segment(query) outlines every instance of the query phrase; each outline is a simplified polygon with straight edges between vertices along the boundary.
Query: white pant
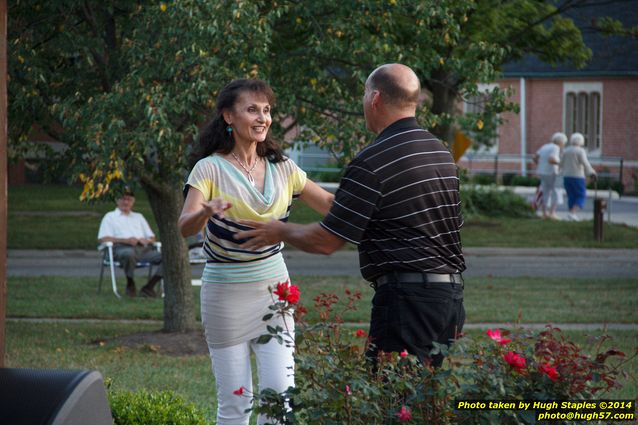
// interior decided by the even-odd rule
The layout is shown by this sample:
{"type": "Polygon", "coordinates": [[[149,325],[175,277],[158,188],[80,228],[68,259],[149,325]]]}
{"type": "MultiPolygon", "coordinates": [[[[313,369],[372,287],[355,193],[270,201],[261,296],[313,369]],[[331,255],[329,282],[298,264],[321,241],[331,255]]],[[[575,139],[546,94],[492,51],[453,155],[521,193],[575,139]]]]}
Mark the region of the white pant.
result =
{"type": "Polygon", "coordinates": [[[543,197],[543,201],[545,208],[556,208],[557,202],[557,191],[555,186],[556,184],[557,175],[539,175],[543,197]]]}
{"type": "MultiPolygon", "coordinates": [[[[267,344],[257,344],[255,340],[225,348],[209,348],[216,382],[218,404],[217,417],[217,425],[248,425],[250,416],[245,410],[251,407],[251,399],[253,391],[251,361],[250,357],[251,350],[255,353],[258,372],[259,389],[270,388],[281,393],[289,387],[294,386],[294,362],[293,355],[294,347],[287,347],[286,343],[282,344],[273,339],[267,344]],[[240,388],[244,387],[244,395],[239,396],[232,393],[240,388]]],[[[267,422],[267,418],[260,415],[258,419],[258,424],[263,424],[267,422]]],[[[292,338],[284,337],[284,339],[294,339],[294,329],[290,329],[292,338]]]]}

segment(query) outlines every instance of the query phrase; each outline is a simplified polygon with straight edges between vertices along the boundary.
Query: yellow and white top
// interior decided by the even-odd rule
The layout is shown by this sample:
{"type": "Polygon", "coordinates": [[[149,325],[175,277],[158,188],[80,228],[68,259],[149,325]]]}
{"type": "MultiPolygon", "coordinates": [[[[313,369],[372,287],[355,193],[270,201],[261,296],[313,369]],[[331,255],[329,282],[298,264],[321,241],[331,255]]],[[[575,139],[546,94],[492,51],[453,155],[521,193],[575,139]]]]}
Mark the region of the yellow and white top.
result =
{"type": "Polygon", "coordinates": [[[245,175],[228,161],[219,155],[214,154],[200,160],[193,169],[186,184],[200,191],[207,201],[219,196],[233,205],[224,214],[224,219],[214,215],[207,222],[204,249],[208,264],[227,264],[229,269],[236,267],[238,272],[244,275],[241,281],[252,281],[265,271],[260,266],[256,269],[246,263],[272,263],[262,261],[279,253],[283,247],[283,242],[256,251],[244,250],[238,246],[245,241],[233,239],[235,233],[249,228],[238,223],[239,220],[267,221],[276,220],[287,221],[292,200],[300,195],[306,183],[306,173],[302,170],[290,159],[276,163],[266,162],[265,180],[263,194],[252,185],[245,175]]]}

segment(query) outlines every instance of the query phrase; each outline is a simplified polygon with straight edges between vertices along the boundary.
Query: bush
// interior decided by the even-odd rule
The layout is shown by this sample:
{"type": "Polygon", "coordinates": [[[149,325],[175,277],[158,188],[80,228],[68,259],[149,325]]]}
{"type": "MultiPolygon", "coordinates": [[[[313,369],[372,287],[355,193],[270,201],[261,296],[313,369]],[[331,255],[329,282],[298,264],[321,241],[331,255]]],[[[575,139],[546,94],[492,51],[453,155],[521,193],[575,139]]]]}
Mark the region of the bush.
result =
{"type": "Polygon", "coordinates": [[[343,176],[345,169],[335,169],[335,171],[309,171],[307,174],[308,178],[316,182],[340,182],[342,176],[343,176]]]}
{"type": "MultiPolygon", "coordinates": [[[[527,333],[521,330],[511,333],[498,329],[488,330],[487,335],[476,339],[461,337],[447,353],[447,346],[435,345],[433,352],[448,354],[443,367],[435,369],[419,363],[415,357],[406,353],[381,353],[377,368],[373,371],[364,355],[369,344],[365,330],[342,329],[342,313],[352,309],[360,294],[346,291],[346,302],[339,304],[339,298],[333,294],[322,294],[315,299],[315,306],[319,311],[322,322],[311,327],[299,320],[296,333],[296,387],[279,394],[267,389],[258,394],[249,394],[239,391],[238,396],[253,397],[254,410],[280,423],[329,425],[336,424],[362,425],[411,423],[418,424],[536,424],[534,411],[500,410],[456,410],[455,400],[533,400],[586,400],[605,395],[608,390],[618,387],[622,366],[635,358],[635,354],[626,359],[620,351],[602,349],[605,338],[598,340],[594,356],[587,355],[574,343],[567,340],[558,329],[548,326],[545,331],[527,333]],[[609,359],[619,359],[611,365],[609,359]]],[[[281,298],[272,310],[286,314],[291,306],[281,298]]],[[[306,310],[299,305],[297,314],[306,310]]],[[[282,333],[283,340],[289,337],[282,333]]]]}
{"type": "Polygon", "coordinates": [[[596,183],[590,181],[586,187],[593,190],[596,186],[598,190],[605,190],[609,189],[613,190],[617,192],[622,196],[624,192],[624,185],[619,181],[606,177],[600,177],[596,183]]]}
{"type": "Polygon", "coordinates": [[[192,403],[188,403],[180,396],[168,391],[150,392],[143,390],[138,392],[116,391],[109,390],[109,399],[115,425],[207,425],[204,414],[192,403]]]}
{"type": "Polygon", "coordinates": [[[466,185],[461,187],[461,198],[463,214],[467,217],[476,216],[501,217],[532,217],[534,214],[529,204],[525,199],[509,190],[502,190],[492,187],[479,187],[466,185]]]}
{"type": "Polygon", "coordinates": [[[536,177],[530,176],[525,176],[515,175],[511,178],[510,182],[510,186],[520,186],[535,187],[539,185],[540,184],[540,180],[536,177]]]}
{"type": "Polygon", "coordinates": [[[496,184],[495,176],[492,174],[475,174],[471,179],[471,180],[474,184],[483,185],[487,185],[496,184]]]}
{"type": "MultiPolygon", "coordinates": [[[[484,401],[489,400],[529,400],[533,401],[556,400],[588,400],[604,398],[605,393],[620,386],[621,366],[636,357],[635,353],[627,360],[622,352],[612,349],[604,350],[603,346],[608,337],[598,337],[594,355],[586,355],[578,345],[565,338],[559,329],[548,325],[544,331],[525,332],[519,329],[512,334],[495,329],[487,332],[488,338],[474,341],[469,338],[462,338],[452,349],[452,370],[460,383],[457,399],[484,401]],[[612,357],[619,360],[611,364],[612,357]]],[[[536,423],[534,411],[500,410],[457,410],[454,414],[457,423],[475,423],[528,424],[536,423]]]]}

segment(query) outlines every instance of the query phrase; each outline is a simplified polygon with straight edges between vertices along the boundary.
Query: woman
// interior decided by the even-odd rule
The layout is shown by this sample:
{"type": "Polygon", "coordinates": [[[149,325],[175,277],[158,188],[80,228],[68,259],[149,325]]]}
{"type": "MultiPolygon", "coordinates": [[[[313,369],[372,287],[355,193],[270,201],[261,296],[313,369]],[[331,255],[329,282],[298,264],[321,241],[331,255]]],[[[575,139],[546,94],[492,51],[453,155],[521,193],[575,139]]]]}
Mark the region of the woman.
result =
{"type": "MultiPolygon", "coordinates": [[[[232,393],[241,388],[252,392],[251,349],[256,355],[260,389],[271,388],[279,393],[294,385],[293,366],[293,347],[273,340],[266,344],[257,344],[256,339],[267,332],[266,325],[279,326],[294,333],[293,319],[275,316],[267,323],[261,319],[271,311],[267,308],[273,303],[269,289],[278,283],[290,279],[281,252],[283,244],[276,244],[257,251],[242,250],[239,245],[244,242],[232,239],[235,232],[249,228],[240,224],[241,220],[271,221],[287,219],[292,199],[297,197],[323,215],[327,214],[334,196],[307,179],[305,173],[291,160],[284,157],[281,149],[270,137],[269,130],[272,122],[271,108],[274,103],[274,92],[265,82],[258,80],[236,80],[227,85],[220,93],[216,103],[216,116],[203,130],[200,137],[198,161],[192,170],[186,185],[187,196],[178,224],[184,236],[194,235],[206,225],[204,249],[207,260],[202,279],[201,300],[201,314],[216,381],[218,402],[217,425],[248,424],[250,415],[244,412],[250,407],[250,398],[232,393]]],[[[260,416],[259,423],[263,423],[268,419],[260,416]]]]}
{"type": "Polygon", "coordinates": [[[537,165],[537,174],[541,182],[540,187],[542,195],[542,208],[543,218],[557,220],[556,210],[558,205],[559,199],[556,187],[556,181],[559,170],[560,158],[560,152],[567,140],[566,134],[558,132],[552,135],[550,142],[543,145],[536,153],[533,160],[537,165]]]}
{"type": "Polygon", "coordinates": [[[596,173],[588,161],[586,152],[583,148],[584,142],[584,136],[580,133],[572,133],[569,145],[565,150],[561,159],[561,169],[564,176],[564,185],[567,195],[569,212],[567,216],[569,220],[576,221],[580,220],[577,214],[578,209],[583,209],[586,196],[586,183],[585,178],[586,174],[591,176],[592,180],[596,179],[596,173]]]}

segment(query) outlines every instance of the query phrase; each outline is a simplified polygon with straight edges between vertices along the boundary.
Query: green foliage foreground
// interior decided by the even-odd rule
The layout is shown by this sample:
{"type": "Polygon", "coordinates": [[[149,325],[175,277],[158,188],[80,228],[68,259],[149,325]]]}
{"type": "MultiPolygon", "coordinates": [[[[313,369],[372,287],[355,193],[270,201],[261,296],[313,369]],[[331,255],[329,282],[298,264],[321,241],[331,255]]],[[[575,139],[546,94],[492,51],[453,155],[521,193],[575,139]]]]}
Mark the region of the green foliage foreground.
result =
{"type": "MultiPolygon", "coordinates": [[[[302,319],[305,309],[297,307],[298,325],[294,339],[286,329],[268,329],[270,333],[259,338],[258,343],[267,343],[272,340],[295,345],[295,360],[296,386],[281,393],[266,388],[257,393],[248,393],[241,387],[234,392],[237,396],[254,398],[253,410],[271,418],[271,423],[302,424],[344,424],[353,425],[413,423],[452,424],[479,423],[534,424],[538,421],[534,410],[509,410],[455,409],[457,400],[504,400],[508,401],[531,400],[582,400],[599,399],[620,386],[623,367],[638,357],[638,350],[627,355],[617,349],[605,348],[605,338],[598,341],[592,355],[587,354],[576,344],[564,336],[559,329],[549,326],[543,332],[528,332],[518,329],[513,332],[489,329],[485,338],[461,337],[448,352],[447,346],[435,344],[431,354],[442,353],[447,355],[445,368],[434,368],[421,363],[406,351],[399,353],[380,353],[373,366],[365,354],[371,344],[364,330],[346,331],[342,328],[341,311],[353,309],[361,294],[347,291],[344,306],[336,310],[338,299],[332,294],[326,294],[315,298],[314,306],[323,320],[317,324],[305,327],[302,319]]],[[[276,314],[289,315],[296,301],[281,294],[272,308],[276,314]]]]}
{"type": "Polygon", "coordinates": [[[113,416],[114,425],[206,425],[205,414],[193,404],[187,402],[184,398],[169,391],[153,392],[143,390],[138,392],[120,391],[113,391],[108,394],[113,416]]]}

